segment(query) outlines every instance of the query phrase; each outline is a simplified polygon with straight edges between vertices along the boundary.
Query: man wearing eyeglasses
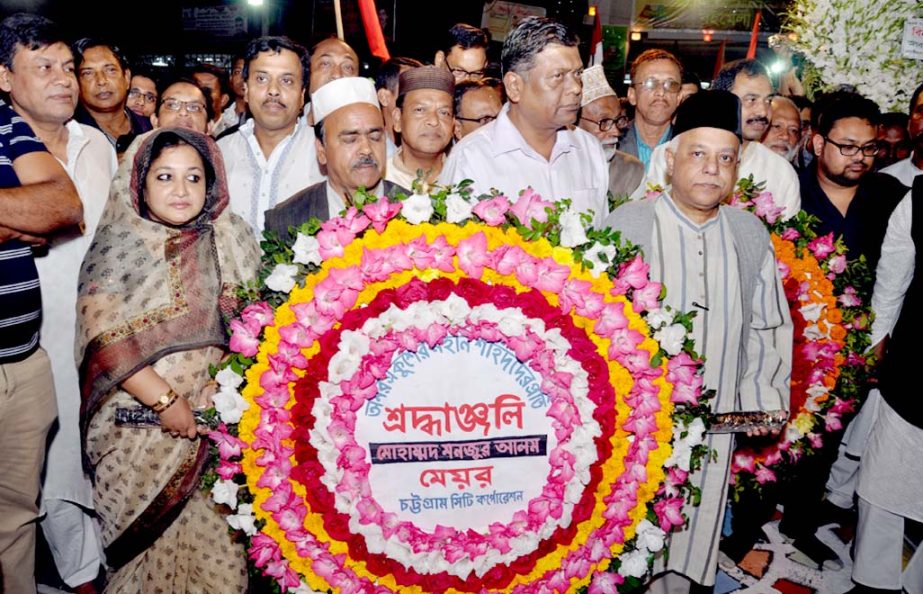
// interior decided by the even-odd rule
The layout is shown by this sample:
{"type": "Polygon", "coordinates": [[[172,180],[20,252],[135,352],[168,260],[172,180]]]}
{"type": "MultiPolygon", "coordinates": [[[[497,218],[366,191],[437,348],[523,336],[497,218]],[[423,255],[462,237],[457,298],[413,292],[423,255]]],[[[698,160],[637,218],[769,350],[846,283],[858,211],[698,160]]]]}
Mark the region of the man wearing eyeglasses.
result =
{"type": "MultiPolygon", "coordinates": [[[[859,288],[871,291],[890,216],[908,189],[890,176],[872,171],[878,148],[876,134],[880,114],[876,103],[856,93],[837,92],[817,101],[815,108],[819,113],[811,145],[815,156],[814,165],[800,175],[802,209],[820,220],[814,229],[821,236],[830,233],[843,239],[847,249],[846,257],[851,260],[864,256],[871,272],[868,286],[859,288]]],[[[814,534],[824,518],[836,517],[837,509],[822,504],[828,473],[831,479],[827,501],[838,507],[852,509],[858,463],[843,456],[836,462],[837,472],[830,473],[841,435],[827,433],[823,446],[800,462],[793,475],[797,497],[783,497],[785,513],[779,527],[780,532],[793,539],[797,553],[793,559],[813,566],[842,567],[833,551],[821,543],[814,534]]],[[[845,450],[861,455],[867,433],[852,427],[863,425],[856,418],[843,436],[845,450]]]]}
{"type": "Polygon", "coordinates": [[[495,120],[462,139],[451,151],[439,179],[440,183],[449,184],[471,178],[474,195],[487,194],[494,188],[514,200],[522,189],[531,187],[546,200],[570,199],[576,212],[592,212],[594,225],[601,225],[608,212],[608,167],[600,142],[581,128],[573,128],[579,111],[582,88],[580,73],[583,69],[576,35],[560,22],[545,17],[529,17],[522,20],[507,36],[501,54],[504,86],[508,100],[495,120]]]}
{"type": "Polygon", "coordinates": [[[443,63],[454,76],[456,84],[469,80],[480,80],[486,76],[488,37],[483,30],[464,23],[458,23],[449,30],[443,50],[437,53],[436,64],[443,63]],[[444,61],[440,60],[440,52],[444,57],[444,61]]]}
{"type": "MultiPolygon", "coordinates": [[[[755,60],[737,60],[724,66],[713,82],[711,89],[730,91],[741,100],[741,123],[743,140],[738,171],[739,178],[744,179],[751,176],[756,183],[765,183],[765,190],[771,193],[775,204],[782,208],[782,218],[786,220],[794,216],[800,209],[800,199],[798,177],[791,163],[760,142],[769,125],[771,114],[771,102],[774,92],[768,72],[762,64],[755,60]]],[[[644,185],[631,197],[640,199],[647,185],[667,186],[665,147],[658,147],[653,151],[644,185]]]]}
{"type": "Polygon", "coordinates": [[[159,95],[156,82],[152,76],[147,73],[142,73],[136,72],[132,74],[130,86],[127,97],[127,107],[136,114],[143,117],[150,117],[155,111],[159,95]]]}
{"type": "Polygon", "coordinates": [[[630,122],[624,114],[618,96],[609,84],[602,65],[598,64],[585,69],[581,75],[583,86],[580,112],[577,125],[599,139],[609,165],[609,185],[610,199],[629,196],[641,183],[644,177],[644,166],[636,157],[618,150],[619,142],[630,122]]]}
{"type": "Polygon", "coordinates": [[[472,132],[496,119],[502,107],[503,101],[503,91],[502,84],[499,80],[491,78],[474,81],[465,81],[456,85],[454,94],[455,114],[454,137],[457,142],[472,132]]]}
{"type": "Polygon", "coordinates": [[[682,65],[674,55],[662,49],[652,49],[642,52],[633,62],[630,70],[631,84],[627,93],[628,100],[635,108],[635,119],[620,142],[620,150],[636,156],[648,170],[654,148],[667,142],[671,135],[671,122],[679,102],[683,69],[682,65]]]}

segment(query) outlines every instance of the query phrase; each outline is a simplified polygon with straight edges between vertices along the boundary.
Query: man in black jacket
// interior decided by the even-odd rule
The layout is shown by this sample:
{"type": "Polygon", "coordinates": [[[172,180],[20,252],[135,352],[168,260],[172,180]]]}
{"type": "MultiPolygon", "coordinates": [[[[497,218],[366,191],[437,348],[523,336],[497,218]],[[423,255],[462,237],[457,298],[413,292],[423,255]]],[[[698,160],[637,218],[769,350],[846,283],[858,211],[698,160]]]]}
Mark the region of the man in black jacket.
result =
{"type": "Polygon", "coordinates": [[[317,158],[321,166],[326,168],[327,180],[308,187],[265,213],[265,230],[277,232],[283,239],[291,239],[290,227],[299,225],[313,217],[323,221],[335,216],[354,204],[355,192],[364,189],[377,196],[411,192],[383,179],[385,164],[385,128],[374,85],[370,80],[356,76],[330,81],[312,94],[312,108],[315,124],[317,158]]]}

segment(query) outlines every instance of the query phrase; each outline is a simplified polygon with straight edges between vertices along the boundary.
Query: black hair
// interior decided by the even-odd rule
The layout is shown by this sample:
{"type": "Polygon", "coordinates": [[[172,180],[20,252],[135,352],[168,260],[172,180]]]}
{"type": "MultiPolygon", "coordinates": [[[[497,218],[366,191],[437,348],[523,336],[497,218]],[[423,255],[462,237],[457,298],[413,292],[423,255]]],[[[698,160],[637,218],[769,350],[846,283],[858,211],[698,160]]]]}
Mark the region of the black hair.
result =
{"type": "Polygon", "coordinates": [[[875,102],[857,93],[848,91],[835,91],[824,96],[814,103],[816,108],[812,113],[812,126],[816,134],[826,137],[839,120],[853,117],[866,120],[871,126],[877,126],[881,116],[879,108],[875,102]]]}
{"type": "Polygon", "coordinates": [[[483,88],[491,88],[496,90],[500,93],[501,105],[505,100],[503,86],[499,80],[494,78],[486,78],[478,80],[467,80],[457,84],[454,91],[454,110],[456,114],[460,113],[463,96],[469,92],[483,88]]]}
{"type": "Polygon", "coordinates": [[[913,113],[914,109],[918,102],[920,96],[923,91],[923,83],[921,83],[915,90],[911,98],[909,106],[908,113],[913,113]]]}
{"type": "Polygon", "coordinates": [[[254,39],[247,45],[244,56],[245,62],[243,72],[244,81],[248,79],[250,64],[260,53],[267,52],[278,54],[283,50],[288,50],[294,52],[300,60],[302,68],[302,88],[306,90],[310,77],[310,57],[308,51],[301,45],[284,36],[266,36],[254,39]]]}
{"type": "Polygon", "coordinates": [[[190,69],[190,75],[194,78],[194,74],[209,74],[216,77],[219,83],[220,90],[222,94],[226,94],[230,96],[231,92],[228,73],[222,68],[213,64],[202,63],[198,63],[190,69]]]}
{"type": "Polygon", "coordinates": [[[901,112],[888,112],[880,115],[878,124],[882,127],[895,127],[906,130],[908,125],[909,119],[908,114],[901,112]]]}
{"type": "Polygon", "coordinates": [[[201,219],[201,215],[212,209],[217,199],[216,192],[216,173],[208,156],[208,151],[204,135],[197,132],[171,128],[160,132],[151,142],[146,159],[140,159],[135,162],[139,168],[138,185],[138,209],[141,216],[150,220],[150,210],[145,197],[146,179],[154,162],[162,155],[165,150],[181,146],[191,146],[199,155],[202,161],[205,178],[206,197],[203,208],[189,224],[201,219]]]}
{"type": "Polygon", "coordinates": [[[12,71],[14,57],[19,45],[29,50],[35,50],[52,45],[59,42],[64,43],[64,34],[55,23],[41,16],[23,13],[18,13],[5,18],[0,24],[0,64],[12,71]]]}
{"type": "Polygon", "coordinates": [[[506,36],[501,53],[501,68],[504,75],[509,72],[520,72],[530,70],[534,65],[535,56],[545,49],[549,44],[556,44],[568,47],[576,47],[579,42],[577,35],[560,22],[551,18],[541,17],[526,17],[506,36]]]}
{"type": "Polygon", "coordinates": [[[684,84],[694,84],[698,90],[702,90],[702,85],[701,80],[697,74],[691,70],[682,70],[681,83],[684,84]]]}
{"type": "Polygon", "coordinates": [[[376,90],[385,88],[397,95],[399,79],[400,73],[403,67],[413,68],[423,66],[421,62],[415,59],[407,57],[393,57],[382,64],[377,73],[375,79],[375,86],[376,90]]]}
{"type": "Polygon", "coordinates": [[[159,118],[160,109],[163,104],[165,98],[164,96],[167,89],[175,84],[184,83],[191,85],[197,89],[202,93],[205,105],[206,113],[206,122],[211,122],[215,116],[210,89],[199,84],[195,79],[190,76],[180,76],[169,80],[166,84],[163,85],[163,90],[160,94],[158,100],[156,112],[159,118]]]}
{"type": "Polygon", "coordinates": [[[792,95],[787,98],[791,99],[798,109],[800,111],[806,108],[812,108],[814,104],[811,100],[804,96],[800,95],[792,95]]]}
{"type": "Polygon", "coordinates": [[[465,23],[458,23],[450,28],[444,38],[442,49],[447,56],[454,46],[459,46],[464,50],[474,48],[482,48],[487,49],[489,42],[488,37],[484,30],[465,23]]]}
{"type": "Polygon", "coordinates": [[[105,47],[115,56],[120,66],[123,71],[130,69],[130,64],[125,56],[118,46],[105,40],[97,38],[86,37],[76,41],[72,47],[73,52],[75,56],[76,67],[79,68],[83,61],[84,53],[90,49],[97,47],[105,47]]]}
{"type": "Polygon", "coordinates": [[[733,61],[723,66],[714,80],[711,86],[712,89],[730,91],[733,86],[738,75],[742,73],[751,78],[759,76],[764,76],[771,81],[768,70],[762,63],[754,59],[743,59],[733,61]]]}
{"type": "Polygon", "coordinates": [[[163,88],[161,79],[154,71],[145,67],[141,67],[132,69],[132,78],[137,76],[150,79],[154,84],[159,100],[159,95],[162,88],[163,88]]]}

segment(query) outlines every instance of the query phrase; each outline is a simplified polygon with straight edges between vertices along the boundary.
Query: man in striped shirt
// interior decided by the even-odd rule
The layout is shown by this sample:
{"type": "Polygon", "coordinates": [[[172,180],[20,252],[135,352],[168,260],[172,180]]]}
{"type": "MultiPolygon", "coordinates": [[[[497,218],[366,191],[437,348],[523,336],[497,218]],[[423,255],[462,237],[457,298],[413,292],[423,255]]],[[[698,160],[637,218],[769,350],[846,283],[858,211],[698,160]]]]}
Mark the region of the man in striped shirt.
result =
{"type": "MultiPolygon", "coordinates": [[[[32,245],[44,243],[44,238],[56,230],[82,224],[82,206],[76,190],[60,163],[47,151],[43,143],[9,105],[0,100],[0,453],[0,579],[8,592],[35,593],[34,568],[35,520],[38,514],[37,502],[47,433],[57,414],[49,358],[38,345],[41,305],[38,275],[32,256],[32,245]]],[[[67,76],[73,78],[73,70],[67,72],[46,53],[49,48],[35,39],[34,29],[26,15],[13,15],[0,23],[0,89],[11,94],[48,94],[54,99],[54,87],[67,76]]]]}

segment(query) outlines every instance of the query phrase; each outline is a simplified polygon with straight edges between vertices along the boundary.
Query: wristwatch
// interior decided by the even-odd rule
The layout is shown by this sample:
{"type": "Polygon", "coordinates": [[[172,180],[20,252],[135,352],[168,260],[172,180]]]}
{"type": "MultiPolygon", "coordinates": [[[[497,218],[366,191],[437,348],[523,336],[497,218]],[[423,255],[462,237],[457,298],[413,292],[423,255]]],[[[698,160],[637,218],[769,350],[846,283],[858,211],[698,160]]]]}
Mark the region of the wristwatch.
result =
{"type": "Polygon", "coordinates": [[[178,397],[178,395],[172,388],[159,396],[158,399],[149,407],[157,413],[162,413],[174,403],[178,397]]]}

